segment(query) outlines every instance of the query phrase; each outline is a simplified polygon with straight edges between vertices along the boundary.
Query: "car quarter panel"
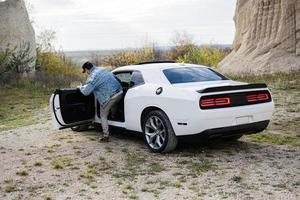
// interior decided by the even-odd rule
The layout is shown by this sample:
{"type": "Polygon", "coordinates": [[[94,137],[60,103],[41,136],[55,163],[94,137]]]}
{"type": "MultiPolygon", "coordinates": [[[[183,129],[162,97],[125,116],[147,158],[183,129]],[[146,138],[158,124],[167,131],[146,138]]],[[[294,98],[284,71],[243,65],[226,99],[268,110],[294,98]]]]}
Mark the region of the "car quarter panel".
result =
{"type": "Polygon", "coordinates": [[[196,92],[192,92],[166,85],[147,84],[130,89],[125,96],[125,125],[127,129],[137,131],[143,131],[140,123],[143,110],[149,107],[157,107],[164,111],[169,118],[174,129],[174,125],[178,122],[184,121],[188,121],[190,117],[190,112],[196,109],[198,104],[196,99],[198,95],[196,92]],[[163,87],[163,92],[159,95],[156,94],[156,90],[160,87],[163,87]]]}

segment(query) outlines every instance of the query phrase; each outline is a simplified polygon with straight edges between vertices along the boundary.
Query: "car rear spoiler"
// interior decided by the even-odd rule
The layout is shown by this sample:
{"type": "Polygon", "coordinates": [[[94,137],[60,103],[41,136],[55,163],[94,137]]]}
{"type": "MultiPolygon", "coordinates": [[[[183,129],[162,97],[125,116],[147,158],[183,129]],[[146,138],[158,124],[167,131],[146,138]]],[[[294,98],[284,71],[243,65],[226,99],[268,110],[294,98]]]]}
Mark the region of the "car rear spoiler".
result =
{"type": "Polygon", "coordinates": [[[202,90],[198,90],[197,92],[202,93],[211,93],[215,92],[232,91],[237,90],[252,89],[256,89],[267,88],[267,85],[263,83],[256,83],[254,84],[237,85],[235,86],[225,86],[215,87],[207,88],[202,90]]]}

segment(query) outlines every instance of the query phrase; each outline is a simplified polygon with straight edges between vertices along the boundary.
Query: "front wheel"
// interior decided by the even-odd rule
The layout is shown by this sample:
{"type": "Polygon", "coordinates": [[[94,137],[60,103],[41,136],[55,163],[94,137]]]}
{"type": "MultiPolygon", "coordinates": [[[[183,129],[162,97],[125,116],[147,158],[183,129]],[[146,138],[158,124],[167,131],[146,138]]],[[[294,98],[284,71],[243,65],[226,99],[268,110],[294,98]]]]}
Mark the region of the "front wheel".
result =
{"type": "Polygon", "coordinates": [[[152,152],[159,153],[165,153],[173,151],[176,148],[178,141],[171,124],[167,116],[164,112],[157,110],[156,111],[152,111],[147,114],[144,118],[142,123],[144,135],[144,139],[147,145],[152,152]]]}

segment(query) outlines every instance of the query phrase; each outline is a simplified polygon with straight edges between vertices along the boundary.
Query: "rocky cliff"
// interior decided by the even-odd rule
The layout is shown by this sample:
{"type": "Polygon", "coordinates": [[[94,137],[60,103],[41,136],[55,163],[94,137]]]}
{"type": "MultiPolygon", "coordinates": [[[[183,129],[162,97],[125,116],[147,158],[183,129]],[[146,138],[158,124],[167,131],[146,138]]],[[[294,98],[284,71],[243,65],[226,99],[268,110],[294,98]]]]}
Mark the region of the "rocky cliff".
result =
{"type": "Polygon", "coordinates": [[[236,28],[236,33],[233,45],[233,50],[230,55],[225,58],[219,65],[221,71],[227,73],[257,73],[261,74],[270,73],[294,71],[300,71],[300,0],[237,0],[236,12],[234,17],[236,28]]]}
{"type": "MultiPolygon", "coordinates": [[[[35,33],[30,21],[28,15],[25,4],[23,0],[9,0],[3,1],[0,0],[0,50],[6,49],[8,45],[10,49],[16,48],[15,51],[17,51],[21,48],[25,48],[28,43],[30,46],[29,56],[36,58],[36,52],[35,33]]],[[[34,70],[34,62],[32,62],[27,70],[32,71],[34,70]]]]}

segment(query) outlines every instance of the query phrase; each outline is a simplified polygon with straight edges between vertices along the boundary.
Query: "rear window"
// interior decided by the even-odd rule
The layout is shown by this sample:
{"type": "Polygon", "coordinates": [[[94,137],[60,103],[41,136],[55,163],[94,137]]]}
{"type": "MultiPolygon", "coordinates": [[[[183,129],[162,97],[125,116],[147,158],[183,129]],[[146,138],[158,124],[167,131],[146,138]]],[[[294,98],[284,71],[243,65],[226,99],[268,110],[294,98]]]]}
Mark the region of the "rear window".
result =
{"type": "Polygon", "coordinates": [[[184,67],[182,68],[175,68],[167,69],[163,70],[164,75],[165,75],[171,84],[187,83],[196,82],[213,81],[224,80],[228,80],[227,78],[217,72],[213,71],[212,69],[199,67],[184,67]]]}

